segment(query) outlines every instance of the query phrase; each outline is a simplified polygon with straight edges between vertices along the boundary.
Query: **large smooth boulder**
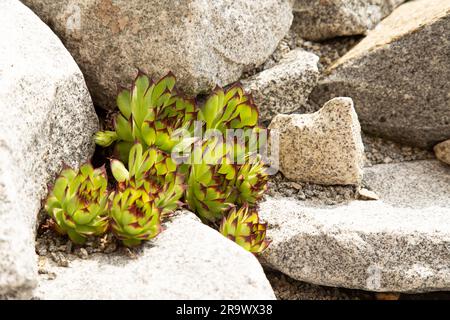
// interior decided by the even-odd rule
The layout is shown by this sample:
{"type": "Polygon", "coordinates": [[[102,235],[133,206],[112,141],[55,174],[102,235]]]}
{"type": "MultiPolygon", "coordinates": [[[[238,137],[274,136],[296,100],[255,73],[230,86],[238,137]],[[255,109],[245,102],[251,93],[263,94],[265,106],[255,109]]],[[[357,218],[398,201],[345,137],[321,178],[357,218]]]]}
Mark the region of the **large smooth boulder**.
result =
{"type": "Polygon", "coordinates": [[[296,32],[302,37],[309,40],[322,40],[340,36],[359,35],[364,34],[369,30],[373,29],[381,20],[393,11],[395,7],[406,1],[404,0],[296,0],[294,8],[295,12],[293,25],[296,32]]]}
{"type": "Polygon", "coordinates": [[[129,299],[133,300],[144,299],[209,299],[226,300],[233,299],[272,300],[276,297],[256,257],[216,231],[201,223],[199,219],[192,213],[186,211],[179,214],[166,224],[166,230],[153,240],[144,244],[140,251],[134,259],[120,253],[108,254],[94,254],[87,260],[76,259],[70,262],[69,267],[57,267],[49,261],[45,266],[49,273],[55,273],[56,279],[48,280],[46,275],[42,275],[34,297],[41,299],[129,299]]]}
{"type": "Polygon", "coordinates": [[[335,96],[348,96],[352,98],[364,131],[408,144],[420,147],[431,147],[450,136],[450,65],[449,61],[450,43],[450,0],[420,0],[406,3],[398,8],[354,48],[327,70],[327,75],[313,92],[311,99],[318,103],[326,101],[335,96]]]}
{"type": "Polygon", "coordinates": [[[380,201],[355,201],[335,206],[325,206],[316,202],[299,202],[291,198],[269,199],[261,204],[260,212],[263,219],[267,221],[269,226],[268,235],[274,241],[262,257],[263,263],[286,274],[295,279],[321,285],[359,289],[382,292],[409,292],[446,291],[450,290],[450,168],[434,160],[405,163],[376,165],[365,170],[365,184],[380,197],[380,201]]]}
{"type": "Polygon", "coordinates": [[[191,94],[211,90],[216,84],[225,85],[238,80],[243,72],[261,64],[273,53],[279,42],[288,32],[292,21],[292,0],[217,0],[213,1],[199,0],[133,0],[76,0],[68,2],[49,0],[22,0],[50,25],[62,39],[84,72],[95,103],[109,109],[114,108],[118,85],[129,85],[136,75],[136,67],[141,69],[156,77],[160,77],[171,71],[177,76],[179,87],[191,94]]]}
{"type": "Polygon", "coordinates": [[[291,113],[299,109],[305,105],[311,92],[316,85],[319,77],[318,65],[319,57],[301,49],[297,49],[290,52],[274,66],[257,74],[250,78],[241,81],[246,92],[252,95],[259,110],[259,119],[263,121],[272,120],[273,117],[279,114],[291,113]]]}
{"type": "Polygon", "coordinates": [[[302,114],[280,115],[275,117],[269,127],[273,144],[278,143],[278,155],[280,171],[290,180],[328,185],[357,185],[361,182],[363,173],[362,169],[364,162],[364,147],[362,142],[360,125],[354,108],[352,99],[343,97],[333,99],[325,104],[322,109],[312,114],[302,114]]]}
{"type": "Polygon", "coordinates": [[[34,13],[17,0],[0,1],[0,22],[2,26],[0,53],[0,109],[2,113],[0,122],[0,297],[28,297],[37,282],[37,266],[34,243],[37,214],[47,193],[47,184],[51,182],[64,164],[76,166],[85,161],[92,155],[94,148],[92,136],[98,128],[98,120],[81,72],[71,56],[57,37],[34,13]]]}

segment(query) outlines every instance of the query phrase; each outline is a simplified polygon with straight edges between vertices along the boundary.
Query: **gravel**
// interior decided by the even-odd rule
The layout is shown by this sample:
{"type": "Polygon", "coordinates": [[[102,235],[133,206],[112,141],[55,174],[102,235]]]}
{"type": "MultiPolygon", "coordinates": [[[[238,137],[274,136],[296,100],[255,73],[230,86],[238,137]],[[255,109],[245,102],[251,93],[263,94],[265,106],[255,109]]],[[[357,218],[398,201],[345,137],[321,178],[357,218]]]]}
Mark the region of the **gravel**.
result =
{"type": "Polygon", "coordinates": [[[420,294],[379,293],[357,290],[341,288],[328,287],[311,284],[295,280],[279,272],[271,270],[266,270],[266,275],[273,289],[278,300],[450,300],[450,292],[436,292],[420,294]]]}
{"type": "MultiPolygon", "coordinates": [[[[75,244],[65,236],[63,236],[54,231],[52,220],[46,218],[40,226],[36,240],[36,253],[38,254],[40,263],[39,268],[39,273],[43,274],[47,274],[45,267],[45,262],[49,259],[56,263],[59,267],[70,267],[70,262],[76,259],[89,259],[89,256],[94,253],[112,253],[120,250],[124,252],[124,254],[133,256],[133,251],[121,245],[117,239],[110,232],[102,237],[92,237],[88,239],[85,245],[81,246],[75,244]]],[[[140,249],[132,249],[136,251],[140,249]]]]}
{"type": "Polygon", "coordinates": [[[271,284],[276,296],[278,300],[374,300],[374,294],[372,293],[362,291],[336,288],[320,286],[306,283],[294,280],[283,274],[275,271],[268,271],[266,274],[268,279],[271,284]]]}
{"type": "Polygon", "coordinates": [[[395,142],[372,136],[365,134],[362,137],[365,148],[366,160],[366,166],[371,166],[377,164],[399,163],[400,162],[423,160],[435,159],[434,153],[429,150],[408,146],[395,142]]]}
{"type": "Polygon", "coordinates": [[[338,185],[334,186],[326,186],[309,183],[292,182],[286,178],[280,173],[270,177],[268,184],[268,190],[267,195],[275,198],[284,197],[292,197],[301,201],[309,200],[320,201],[328,205],[333,205],[349,201],[357,198],[358,194],[357,186],[342,186],[338,185]]]}

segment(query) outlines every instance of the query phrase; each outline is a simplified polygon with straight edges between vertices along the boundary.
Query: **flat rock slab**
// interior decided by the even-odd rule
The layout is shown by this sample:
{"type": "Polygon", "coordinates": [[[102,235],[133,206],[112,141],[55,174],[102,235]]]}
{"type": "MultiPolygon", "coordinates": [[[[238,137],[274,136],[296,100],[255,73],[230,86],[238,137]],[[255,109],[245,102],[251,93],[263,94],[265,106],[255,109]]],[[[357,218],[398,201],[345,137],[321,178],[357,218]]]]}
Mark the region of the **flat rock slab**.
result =
{"type": "Polygon", "coordinates": [[[437,143],[450,138],[450,65],[449,61],[450,43],[450,0],[419,0],[405,3],[399,7],[373,30],[356,46],[340,59],[326,71],[326,76],[312,92],[310,99],[320,104],[336,96],[349,96],[354,100],[357,113],[364,131],[410,145],[431,148],[437,143]]]}
{"type": "Polygon", "coordinates": [[[212,1],[196,0],[183,1],[163,0],[74,0],[70,1],[38,0],[21,0],[45,21],[49,24],[62,39],[84,72],[95,103],[103,108],[114,109],[118,85],[128,85],[136,77],[137,67],[156,77],[160,77],[171,71],[177,76],[179,88],[191,94],[212,90],[217,84],[224,86],[238,80],[243,72],[262,64],[273,53],[281,39],[288,33],[292,20],[292,0],[216,0],[212,1]]]}
{"type": "Polygon", "coordinates": [[[72,57],[55,34],[30,10],[17,0],[0,1],[0,22],[2,29],[0,36],[0,109],[2,113],[0,122],[0,297],[28,297],[37,282],[37,265],[34,240],[37,214],[47,193],[47,184],[51,183],[64,164],[76,167],[82,162],[87,161],[94,151],[92,136],[98,129],[98,120],[82,74],[72,57]]]}
{"type": "Polygon", "coordinates": [[[261,258],[262,262],[298,280],[321,285],[351,288],[382,292],[417,292],[450,290],[450,168],[434,160],[386,165],[378,165],[366,170],[365,183],[381,197],[380,201],[356,201],[336,206],[325,206],[319,203],[299,202],[289,198],[269,199],[261,204],[261,217],[269,223],[268,235],[274,240],[271,245],[261,258]]]}
{"type": "Polygon", "coordinates": [[[90,256],[89,260],[75,259],[68,268],[52,266],[45,266],[49,271],[56,274],[56,280],[47,280],[43,274],[34,295],[40,299],[152,299],[216,299],[220,300],[237,299],[276,299],[273,291],[257,259],[250,253],[246,251],[214,230],[202,224],[196,216],[189,212],[183,212],[166,225],[167,229],[151,242],[145,244],[135,259],[117,254],[98,254],[90,256]]]}

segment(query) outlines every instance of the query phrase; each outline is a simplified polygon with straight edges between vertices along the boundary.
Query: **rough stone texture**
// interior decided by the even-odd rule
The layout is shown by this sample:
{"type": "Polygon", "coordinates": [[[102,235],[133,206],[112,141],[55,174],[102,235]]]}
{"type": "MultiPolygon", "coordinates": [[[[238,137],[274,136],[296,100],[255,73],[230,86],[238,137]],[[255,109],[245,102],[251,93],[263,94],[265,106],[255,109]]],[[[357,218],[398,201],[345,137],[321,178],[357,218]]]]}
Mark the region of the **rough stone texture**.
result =
{"type": "Polygon", "coordinates": [[[211,89],[217,84],[225,85],[238,80],[243,71],[262,64],[274,51],[278,43],[289,30],[292,20],[292,0],[218,0],[214,1],[200,0],[134,0],[74,0],[69,2],[49,0],[22,0],[47,22],[62,39],[84,72],[90,90],[96,103],[105,108],[114,108],[118,84],[128,85],[136,74],[136,68],[140,68],[154,76],[162,76],[169,71],[174,72],[182,89],[191,94],[211,89]]]}
{"type": "Polygon", "coordinates": [[[262,121],[270,120],[278,114],[287,113],[291,113],[297,110],[306,103],[309,95],[317,83],[319,76],[318,65],[319,57],[302,49],[298,49],[290,52],[275,66],[260,73],[248,79],[241,81],[247,93],[251,93],[260,112],[259,116],[262,121]]]}
{"type": "Polygon", "coordinates": [[[366,159],[365,164],[367,166],[378,164],[411,161],[435,159],[434,153],[428,149],[409,146],[401,143],[381,138],[363,132],[362,138],[365,149],[365,155],[366,159]]]}
{"type": "Polygon", "coordinates": [[[2,27],[0,54],[0,109],[2,113],[0,120],[0,221],[0,297],[28,297],[37,280],[37,267],[34,249],[34,233],[37,214],[47,193],[47,186],[62,167],[63,163],[76,166],[82,161],[86,161],[93,151],[94,147],[91,137],[98,127],[98,121],[81,72],[72,58],[60,41],[44,23],[19,1],[0,1],[0,23],[2,27]]]}
{"type": "MultiPolygon", "coordinates": [[[[281,171],[287,178],[295,181],[310,182],[328,185],[355,185],[361,182],[364,157],[364,148],[361,138],[360,126],[351,98],[335,98],[325,104],[321,110],[312,114],[277,115],[272,122],[269,128],[279,134],[279,166],[281,171]]],[[[275,132],[270,134],[273,138],[275,132]]]]}
{"type": "Polygon", "coordinates": [[[189,212],[183,212],[166,225],[167,229],[150,243],[146,243],[135,259],[117,254],[94,254],[87,260],[78,259],[71,262],[68,268],[51,266],[50,271],[57,275],[54,280],[46,280],[46,274],[42,276],[35,294],[37,298],[44,299],[208,299],[226,300],[231,299],[276,299],[273,291],[257,259],[250,253],[246,251],[214,230],[202,224],[196,216],[189,212]]]}
{"type": "Polygon", "coordinates": [[[329,208],[309,201],[303,203],[287,198],[275,200],[270,199],[261,204],[261,217],[269,223],[268,235],[274,240],[261,259],[267,265],[299,280],[322,285],[351,288],[382,292],[419,292],[444,290],[450,290],[450,200],[450,168],[433,160],[397,164],[379,165],[366,169],[365,176],[366,184],[380,196],[381,201],[354,201],[329,208]]]}
{"type": "Polygon", "coordinates": [[[302,37],[309,40],[322,40],[342,36],[356,35],[365,34],[368,30],[372,29],[397,6],[406,0],[296,0],[294,8],[295,9],[293,27],[294,31],[302,37]]]}
{"type": "Polygon", "coordinates": [[[443,142],[442,142],[435,146],[434,149],[435,154],[438,159],[443,162],[450,165],[450,140],[448,140],[443,142]]]}
{"type": "Polygon", "coordinates": [[[406,3],[397,9],[353,49],[327,70],[327,75],[313,92],[311,99],[319,103],[334,97],[343,95],[352,97],[363,129],[365,131],[419,147],[430,147],[450,137],[450,65],[449,61],[450,43],[449,33],[450,29],[450,0],[420,0],[406,3]]]}

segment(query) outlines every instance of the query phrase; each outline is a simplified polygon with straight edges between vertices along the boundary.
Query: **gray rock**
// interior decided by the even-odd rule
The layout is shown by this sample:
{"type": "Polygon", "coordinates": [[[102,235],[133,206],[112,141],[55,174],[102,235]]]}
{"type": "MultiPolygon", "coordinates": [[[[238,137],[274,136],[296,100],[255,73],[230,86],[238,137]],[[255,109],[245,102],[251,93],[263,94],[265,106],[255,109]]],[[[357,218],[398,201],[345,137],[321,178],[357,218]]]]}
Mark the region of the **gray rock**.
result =
{"type": "Polygon", "coordinates": [[[449,61],[450,43],[449,33],[450,29],[450,0],[421,0],[409,2],[399,7],[362,41],[342,58],[327,70],[325,78],[313,92],[310,99],[319,103],[336,96],[348,96],[353,99],[363,130],[386,138],[421,147],[431,147],[450,136],[450,65],[449,61]]]}
{"type": "Polygon", "coordinates": [[[199,299],[216,299],[220,300],[237,299],[276,299],[273,291],[257,259],[253,255],[205,225],[191,212],[183,212],[166,225],[167,229],[151,242],[145,244],[135,259],[116,253],[107,255],[103,254],[92,254],[88,260],[77,259],[72,261],[69,268],[63,268],[52,265],[46,266],[50,273],[56,273],[56,280],[47,280],[44,274],[35,293],[37,298],[44,299],[199,299]]]}
{"type": "Polygon", "coordinates": [[[309,95],[317,83],[319,77],[318,64],[319,58],[315,55],[301,49],[297,49],[288,53],[278,64],[271,68],[263,71],[250,78],[241,81],[247,93],[251,93],[259,109],[259,116],[261,121],[271,120],[275,115],[285,113],[291,113],[297,110],[306,103],[309,95]]]}
{"type": "Polygon", "coordinates": [[[332,207],[310,202],[298,202],[288,198],[275,200],[270,199],[261,204],[261,217],[269,223],[268,236],[274,240],[261,259],[263,263],[286,274],[295,279],[321,285],[360,289],[381,292],[417,292],[450,290],[450,200],[450,169],[436,160],[374,166],[366,170],[365,175],[366,184],[380,196],[381,201],[355,201],[332,207]]]}
{"type": "Polygon", "coordinates": [[[238,80],[243,72],[261,64],[270,56],[289,29],[292,21],[292,0],[218,0],[214,1],[198,0],[149,0],[74,0],[69,2],[49,0],[22,0],[47,22],[62,39],[84,72],[95,103],[106,108],[115,108],[115,100],[118,84],[129,85],[136,75],[136,68],[140,68],[156,77],[164,76],[168,71],[174,72],[182,89],[192,94],[212,89],[216,84],[225,85],[238,80]]]}
{"type": "Polygon", "coordinates": [[[445,163],[450,165],[450,140],[448,140],[438,144],[434,147],[434,151],[437,159],[438,158],[441,161],[445,163]]]}
{"type": "Polygon", "coordinates": [[[47,193],[47,186],[61,169],[64,163],[73,166],[85,161],[91,156],[94,148],[91,136],[98,128],[98,120],[81,72],[71,56],[60,41],[44,23],[19,1],[0,1],[0,22],[2,26],[0,53],[0,109],[2,113],[0,120],[0,221],[0,296],[24,298],[31,295],[31,291],[37,282],[37,265],[35,256],[34,235],[37,214],[47,193]]]}
{"type": "Polygon", "coordinates": [[[311,114],[278,115],[272,122],[269,128],[272,136],[279,134],[279,166],[282,173],[290,180],[329,185],[356,185],[360,183],[362,178],[362,168],[364,160],[364,148],[361,138],[360,126],[351,98],[335,98],[324,105],[318,112],[311,114]]]}
{"type": "Polygon", "coordinates": [[[306,0],[296,0],[294,8],[294,15],[293,30],[302,37],[309,40],[323,40],[340,36],[359,35],[364,34],[369,30],[373,29],[382,19],[393,11],[395,7],[404,2],[406,0],[306,0]]]}

